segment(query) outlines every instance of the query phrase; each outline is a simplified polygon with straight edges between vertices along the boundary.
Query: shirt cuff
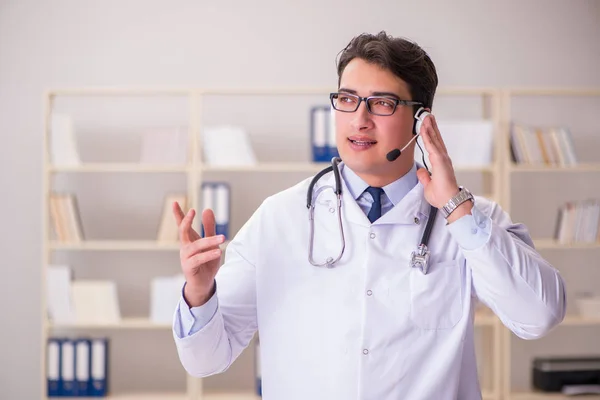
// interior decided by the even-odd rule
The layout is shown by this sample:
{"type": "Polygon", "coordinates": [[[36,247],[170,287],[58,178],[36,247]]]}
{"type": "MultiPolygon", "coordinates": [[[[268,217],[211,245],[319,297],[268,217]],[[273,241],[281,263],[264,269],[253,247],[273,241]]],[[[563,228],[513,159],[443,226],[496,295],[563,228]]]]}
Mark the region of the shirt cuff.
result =
{"type": "Polygon", "coordinates": [[[465,250],[474,250],[486,244],[490,239],[492,227],[492,222],[491,218],[482,213],[476,205],[474,204],[470,213],[447,225],[450,232],[461,248],[465,250]]]}
{"type": "Polygon", "coordinates": [[[179,326],[180,324],[179,337],[181,338],[192,335],[200,330],[210,322],[216,313],[218,306],[218,299],[216,293],[216,281],[215,283],[215,292],[205,304],[195,307],[189,307],[183,295],[185,283],[182,288],[182,292],[178,306],[177,312],[179,317],[179,326]]]}

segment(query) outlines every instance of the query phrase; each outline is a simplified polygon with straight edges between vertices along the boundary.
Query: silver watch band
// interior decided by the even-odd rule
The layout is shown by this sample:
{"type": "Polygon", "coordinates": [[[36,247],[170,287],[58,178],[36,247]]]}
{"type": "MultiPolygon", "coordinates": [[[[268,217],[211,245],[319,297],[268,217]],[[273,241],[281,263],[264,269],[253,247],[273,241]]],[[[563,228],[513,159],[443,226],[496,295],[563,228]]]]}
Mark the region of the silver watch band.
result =
{"type": "Polygon", "coordinates": [[[460,205],[465,202],[469,200],[473,201],[473,197],[471,193],[466,189],[461,186],[459,189],[459,193],[449,200],[441,209],[444,218],[448,218],[449,215],[460,205]]]}

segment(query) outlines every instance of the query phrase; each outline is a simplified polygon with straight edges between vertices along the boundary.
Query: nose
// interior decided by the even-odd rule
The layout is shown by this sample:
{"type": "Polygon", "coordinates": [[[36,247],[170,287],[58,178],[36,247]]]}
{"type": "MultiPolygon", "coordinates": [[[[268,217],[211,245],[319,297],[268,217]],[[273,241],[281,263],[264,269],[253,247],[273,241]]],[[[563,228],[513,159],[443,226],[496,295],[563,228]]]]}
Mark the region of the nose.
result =
{"type": "Polygon", "coordinates": [[[353,117],[351,121],[351,127],[357,131],[367,130],[372,127],[373,122],[371,118],[371,114],[368,111],[366,102],[362,101],[357,110],[353,113],[353,117]]]}

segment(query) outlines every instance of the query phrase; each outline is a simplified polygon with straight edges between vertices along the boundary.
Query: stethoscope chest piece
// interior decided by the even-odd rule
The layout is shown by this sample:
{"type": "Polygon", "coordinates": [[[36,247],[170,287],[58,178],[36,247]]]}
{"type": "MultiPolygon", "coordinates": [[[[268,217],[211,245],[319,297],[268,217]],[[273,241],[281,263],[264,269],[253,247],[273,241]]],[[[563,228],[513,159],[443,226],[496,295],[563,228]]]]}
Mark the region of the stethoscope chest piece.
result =
{"type": "Polygon", "coordinates": [[[416,251],[412,251],[411,255],[410,268],[419,268],[423,274],[427,274],[429,265],[429,250],[425,244],[421,244],[416,251]]]}

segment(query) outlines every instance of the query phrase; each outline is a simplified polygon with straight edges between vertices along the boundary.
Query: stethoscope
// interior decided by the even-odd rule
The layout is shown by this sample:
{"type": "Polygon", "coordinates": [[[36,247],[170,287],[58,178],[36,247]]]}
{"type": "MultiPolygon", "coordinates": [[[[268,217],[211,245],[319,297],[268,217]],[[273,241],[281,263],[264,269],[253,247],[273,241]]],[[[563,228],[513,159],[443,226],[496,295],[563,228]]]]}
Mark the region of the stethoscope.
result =
{"type": "MultiPolygon", "coordinates": [[[[345,239],[342,221],[341,207],[342,203],[342,186],[338,164],[343,160],[337,157],[333,157],[331,163],[332,164],[316,174],[310,183],[307,193],[307,207],[309,211],[310,238],[309,239],[309,262],[315,266],[332,268],[342,258],[345,248],[345,239]],[[337,206],[338,222],[340,235],[341,249],[337,258],[329,257],[322,263],[316,262],[313,258],[314,226],[314,219],[315,205],[313,201],[313,190],[316,183],[321,177],[332,171],[334,172],[335,186],[333,189],[337,198],[337,206]]],[[[419,244],[416,250],[412,252],[409,264],[410,268],[419,268],[423,274],[427,274],[429,266],[429,254],[428,243],[438,209],[430,204],[430,212],[426,226],[419,244]]],[[[401,149],[396,149],[389,152],[386,158],[390,161],[394,161],[419,135],[420,124],[417,124],[415,130],[416,133],[411,140],[401,149]]],[[[427,112],[421,109],[414,116],[421,123],[427,112]]],[[[329,186],[319,188],[315,198],[315,202],[321,192],[329,186]]],[[[423,162],[428,171],[430,170],[425,162],[423,155],[423,162]]]]}

